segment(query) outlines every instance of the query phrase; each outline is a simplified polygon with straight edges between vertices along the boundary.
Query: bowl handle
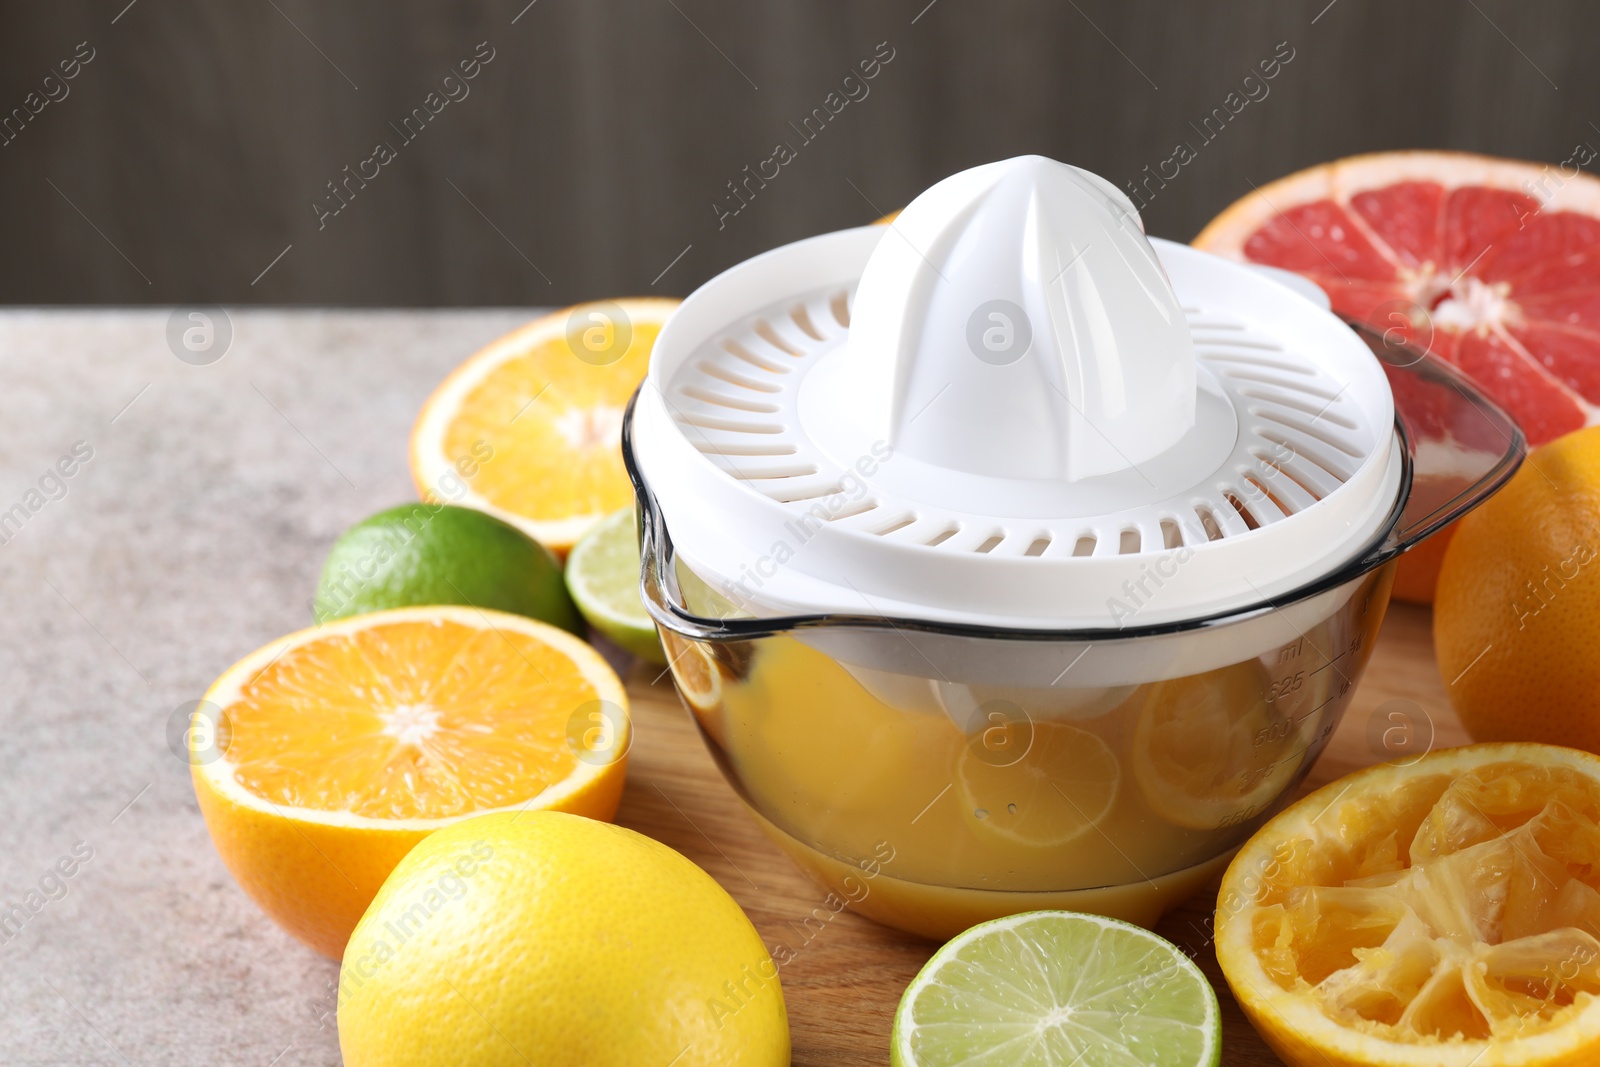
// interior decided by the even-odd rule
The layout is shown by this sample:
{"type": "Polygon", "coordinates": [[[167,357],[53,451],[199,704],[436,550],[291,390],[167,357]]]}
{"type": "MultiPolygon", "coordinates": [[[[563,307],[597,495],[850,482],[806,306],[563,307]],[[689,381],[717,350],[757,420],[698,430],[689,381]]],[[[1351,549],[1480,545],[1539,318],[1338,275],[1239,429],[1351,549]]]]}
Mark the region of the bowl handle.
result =
{"type": "Polygon", "coordinates": [[[1379,359],[1391,386],[1397,420],[1411,464],[1411,486],[1400,518],[1379,552],[1386,557],[1404,552],[1482,503],[1509,480],[1521,464],[1527,448],[1524,435],[1513,420],[1468,379],[1440,357],[1395,329],[1380,332],[1353,321],[1351,326],[1379,359]]]}

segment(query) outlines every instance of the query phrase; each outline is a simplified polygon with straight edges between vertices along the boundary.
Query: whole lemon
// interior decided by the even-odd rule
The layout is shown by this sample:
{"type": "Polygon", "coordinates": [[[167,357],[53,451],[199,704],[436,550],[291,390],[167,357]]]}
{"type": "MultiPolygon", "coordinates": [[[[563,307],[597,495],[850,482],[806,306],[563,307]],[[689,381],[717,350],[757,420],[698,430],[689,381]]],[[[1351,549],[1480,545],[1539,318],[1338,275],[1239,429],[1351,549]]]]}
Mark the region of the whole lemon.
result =
{"type": "Polygon", "coordinates": [[[461,821],[426,838],[398,865],[353,933],[343,958],[337,1014],[341,1049],[346,1067],[528,1067],[610,1067],[789,1064],[789,1033],[776,966],[740,907],[711,877],[676,851],[630,830],[561,812],[496,813],[461,821]]]}
{"type": "Polygon", "coordinates": [[[1600,657],[1595,651],[1600,642],[1600,426],[1570,433],[1532,452],[1506,487],[1459,523],[1441,567],[1434,609],[1434,641],[1443,681],[1465,728],[1476,741],[1537,741],[1600,752],[1600,657]]]}

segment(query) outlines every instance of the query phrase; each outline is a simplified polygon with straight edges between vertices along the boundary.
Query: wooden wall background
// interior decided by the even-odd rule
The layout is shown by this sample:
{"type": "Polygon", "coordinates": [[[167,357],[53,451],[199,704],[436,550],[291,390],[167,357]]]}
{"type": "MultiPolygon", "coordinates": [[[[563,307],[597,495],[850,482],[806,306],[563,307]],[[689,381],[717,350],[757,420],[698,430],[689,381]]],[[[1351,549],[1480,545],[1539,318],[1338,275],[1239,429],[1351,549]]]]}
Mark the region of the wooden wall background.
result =
{"type": "Polygon", "coordinates": [[[1120,183],[1156,163],[1283,41],[1295,52],[1261,100],[1251,103],[1148,206],[1150,232],[1184,239],[1249,186],[1328,157],[1378,148],[1447,147],[1559,162],[1583,139],[1600,147],[1600,6],[1580,0],[1192,0],[534,0],[137,0],[0,4],[0,116],[47,88],[43,79],[85,40],[95,56],[0,152],[0,303],[544,304],[647,291],[681,294],[721,268],[782,241],[870,220],[952,170],[1007,155],[1035,151],[1090,167],[1120,183]],[[482,41],[495,51],[462,100],[450,104],[321,230],[313,206],[346,165],[354,167],[482,41]],[[719,223],[711,204],[779,141],[885,40],[895,57],[740,213],[719,223]]]}

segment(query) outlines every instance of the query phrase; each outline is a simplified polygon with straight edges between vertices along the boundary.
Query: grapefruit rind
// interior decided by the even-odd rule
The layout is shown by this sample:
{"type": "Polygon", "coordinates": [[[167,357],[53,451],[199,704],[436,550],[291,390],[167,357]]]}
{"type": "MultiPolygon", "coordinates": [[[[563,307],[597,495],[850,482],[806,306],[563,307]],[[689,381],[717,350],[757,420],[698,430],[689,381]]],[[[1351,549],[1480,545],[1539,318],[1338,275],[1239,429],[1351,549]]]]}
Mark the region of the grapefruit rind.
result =
{"type": "Polygon", "coordinates": [[[1357,193],[1405,181],[1434,181],[1448,188],[1475,185],[1526,192],[1542,202],[1543,210],[1569,210],[1600,217],[1600,179],[1581,173],[1550,179],[1555,188],[1548,196],[1540,195],[1540,185],[1530,189],[1524,184],[1551,169],[1540,164],[1494,158],[1462,152],[1416,150],[1364,154],[1313,166],[1280,178],[1240,198],[1212,220],[1190,244],[1210,253],[1244,261],[1244,243],[1283,209],[1325,199],[1345,204],[1357,193]]]}

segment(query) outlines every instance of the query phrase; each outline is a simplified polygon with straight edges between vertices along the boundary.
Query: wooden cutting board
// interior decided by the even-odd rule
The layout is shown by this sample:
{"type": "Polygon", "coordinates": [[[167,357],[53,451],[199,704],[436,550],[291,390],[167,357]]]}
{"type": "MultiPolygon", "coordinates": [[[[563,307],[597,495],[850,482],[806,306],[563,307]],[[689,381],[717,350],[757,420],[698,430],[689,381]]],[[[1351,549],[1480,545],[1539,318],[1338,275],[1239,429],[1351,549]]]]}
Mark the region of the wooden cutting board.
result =
{"type": "MultiPolygon", "coordinates": [[[[797,951],[780,975],[791,1024],[795,1066],[887,1064],[892,1017],[902,992],[937,945],[897,933],[845,910],[817,929],[826,895],[765,838],[716,769],[667,678],[659,670],[635,664],[628,679],[636,731],[628,783],[617,821],[675,847],[711,873],[743,907],[769,945],[781,941],[797,951]]],[[[1414,738],[1433,732],[1433,748],[1468,742],[1449,705],[1433,659],[1429,610],[1396,603],[1390,607],[1371,661],[1348,712],[1303,789],[1308,791],[1361,767],[1404,753],[1383,754],[1382,737],[1390,730],[1390,744],[1405,740],[1396,730],[1412,729],[1414,738]]],[[[1226,1067],[1275,1067],[1280,1064],[1240,1012],[1217,968],[1210,940],[1215,884],[1164,919],[1157,931],[1190,952],[1215,986],[1221,1003],[1226,1067]]]]}

